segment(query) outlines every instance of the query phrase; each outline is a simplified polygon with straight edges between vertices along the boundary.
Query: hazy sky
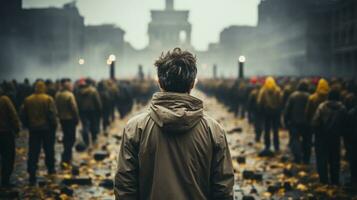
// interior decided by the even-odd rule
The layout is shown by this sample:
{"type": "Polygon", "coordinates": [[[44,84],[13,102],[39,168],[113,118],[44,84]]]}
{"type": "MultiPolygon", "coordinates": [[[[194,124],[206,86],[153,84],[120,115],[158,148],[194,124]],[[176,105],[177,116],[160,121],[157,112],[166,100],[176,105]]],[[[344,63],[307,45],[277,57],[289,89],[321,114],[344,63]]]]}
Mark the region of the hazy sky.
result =
{"type": "MultiPolygon", "coordinates": [[[[257,21],[257,6],[260,0],[175,0],[175,9],[185,9],[190,10],[190,16],[189,21],[193,24],[192,37],[192,42],[195,47],[200,50],[206,49],[209,43],[218,41],[220,32],[226,27],[233,25],[256,25],[257,21]]],[[[148,44],[147,27],[150,20],[150,10],[155,9],[164,9],[165,0],[78,0],[77,2],[80,12],[85,18],[85,24],[92,25],[106,23],[112,23],[122,28],[126,31],[125,39],[131,43],[136,48],[143,48],[148,44]]],[[[72,0],[23,0],[23,5],[25,8],[34,7],[45,7],[52,6],[59,7],[72,0]]]]}

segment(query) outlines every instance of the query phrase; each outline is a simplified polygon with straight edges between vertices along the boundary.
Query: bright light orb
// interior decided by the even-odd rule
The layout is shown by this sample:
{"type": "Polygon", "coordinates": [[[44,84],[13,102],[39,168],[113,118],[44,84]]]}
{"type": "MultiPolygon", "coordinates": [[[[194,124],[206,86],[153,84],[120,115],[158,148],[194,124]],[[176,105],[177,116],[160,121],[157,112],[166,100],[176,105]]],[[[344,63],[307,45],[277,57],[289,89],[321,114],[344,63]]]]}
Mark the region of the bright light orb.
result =
{"type": "Polygon", "coordinates": [[[84,65],[85,64],[85,60],[82,58],[81,59],[80,58],[78,62],[80,65],[84,65]]]}
{"type": "Polygon", "coordinates": [[[239,58],[239,62],[244,63],[246,60],[245,56],[240,56],[239,58]]]}
{"type": "Polygon", "coordinates": [[[116,61],[116,56],[113,54],[112,53],[109,57],[109,60],[113,62],[116,61]]]}

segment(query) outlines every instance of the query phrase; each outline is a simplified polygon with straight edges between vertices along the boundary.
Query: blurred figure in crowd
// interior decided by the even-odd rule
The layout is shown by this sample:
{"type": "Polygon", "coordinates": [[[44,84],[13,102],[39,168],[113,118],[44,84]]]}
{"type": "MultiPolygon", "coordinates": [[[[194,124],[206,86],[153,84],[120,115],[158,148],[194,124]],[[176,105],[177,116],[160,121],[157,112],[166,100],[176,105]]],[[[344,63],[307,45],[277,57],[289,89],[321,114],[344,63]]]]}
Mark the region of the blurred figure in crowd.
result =
{"type": "Polygon", "coordinates": [[[271,130],[273,133],[274,148],[276,152],[280,151],[279,132],[279,128],[282,103],[281,100],[281,92],[280,88],[272,77],[268,77],[265,81],[264,85],[259,92],[258,100],[258,104],[261,110],[264,117],[264,124],[265,136],[264,134],[265,150],[266,152],[270,151],[271,139],[271,130]]]}
{"type": "Polygon", "coordinates": [[[104,132],[106,132],[110,124],[112,111],[112,99],[111,94],[109,90],[108,82],[104,81],[100,81],[98,85],[98,90],[100,97],[102,105],[102,114],[101,112],[102,120],[102,125],[104,132]]]}
{"type": "Polygon", "coordinates": [[[217,122],[203,113],[203,102],[189,94],[195,82],[197,72],[196,59],[192,54],[179,48],[175,49],[160,57],[156,63],[160,87],[162,92],[155,93],[150,104],[150,110],[135,117],[130,120],[124,130],[115,180],[115,193],[116,199],[138,199],[142,198],[153,199],[211,199],[230,200],[234,198],[232,192],[234,181],[234,177],[231,157],[224,130],[217,122]]]}
{"type": "Polygon", "coordinates": [[[49,79],[47,79],[45,83],[46,83],[46,93],[53,98],[55,98],[55,96],[57,92],[56,84],[51,80],[49,79]]]}
{"type": "Polygon", "coordinates": [[[29,179],[30,185],[35,185],[37,180],[36,177],[37,166],[41,149],[43,148],[46,156],[45,161],[49,175],[55,174],[55,151],[54,147],[55,143],[55,135],[57,124],[57,115],[56,106],[54,101],[52,97],[46,94],[46,84],[42,81],[38,81],[35,86],[35,93],[25,99],[22,110],[22,119],[23,123],[29,130],[29,136],[28,167],[29,179]]]}
{"type": "Polygon", "coordinates": [[[264,118],[262,116],[261,110],[258,104],[258,98],[260,87],[261,87],[260,84],[256,83],[256,81],[254,81],[254,89],[250,92],[247,105],[250,115],[252,115],[252,122],[254,127],[255,133],[255,140],[256,142],[260,142],[263,129],[264,118]]]}
{"type": "Polygon", "coordinates": [[[130,83],[131,82],[123,81],[121,82],[120,82],[116,101],[116,105],[121,119],[122,119],[130,112],[132,108],[134,103],[133,100],[133,96],[130,83]]]}
{"type": "Polygon", "coordinates": [[[8,98],[5,94],[0,86],[0,145],[1,167],[1,187],[9,187],[14,186],[10,182],[10,177],[13,171],[14,164],[15,158],[15,136],[19,133],[20,129],[20,121],[17,113],[15,107],[9,97],[8,98]]]}
{"type": "Polygon", "coordinates": [[[89,134],[91,134],[92,143],[96,143],[98,133],[99,133],[100,118],[102,111],[102,105],[99,94],[97,90],[93,85],[93,81],[87,79],[80,84],[79,90],[77,94],[77,101],[79,108],[80,117],[82,122],[82,135],[84,142],[88,147],[89,143],[89,134]]]}
{"type": "Polygon", "coordinates": [[[76,100],[72,92],[72,84],[70,79],[61,79],[61,90],[56,95],[56,102],[58,113],[59,118],[63,133],[63,144],[64,150],[62,154],[62,158],[61,162],[63,167],[66,164],[71,164],[72,158],[72,149],[74,145],[76,137],[76,127],[79,121],[79,114],[77,105],[76,100]]]}
{"type": "Polygon", "coordinates": [[[357,184],[357,156],[355,155],[354,155],[357,151],[357,106],[355,103],[355,106],[349,111],[348,116],[349,119],[348,124],[347,130],[348,130],[346,134],[349,142],[344,145],[348,145],[347,151],[348,159],[349,157],[350,168],[351,178],[351,182],[356,188],[357,184]]]}
{"type": "Polygon", "coordinates": [[[17,96],[18,98],[19,105],[22,105],[25,99],[26,98],[32,94],[33,90],[32,85],[31,87],[30,83],[28,79],[25,79],[23,83],[19,85],[18,90],[17,96]]]}
{"type": "Polygon", "coordinates": [[[305,115],[305,110],[308,100],[309,96],[308,89],[308,84],[305,80],[301,80],[299,84],[296,91],[291,94],[287,101],[284,113],[284,121],[290,132],[290,145],[292,152],[294,156],[294,161],[299,164],[302,160],[306,164],[308,164],[310,159],[312,140],[311,134],[308,130],[308,124],[305,115]]]}
{"type": "Polygon", "coordinates": [[[339,185],[340,162],[341,146],[341,141],[343,134],[345,134],[347,122],[347,112],[345,107],[340,100],[340,95],[338,89],[333,89],[328,94],[328,100],[320,104],[314,116],[313,121],[313,125],[316,131],[315,144],[316,159],[317,163],[317,168],[321,183],[328,184],[339,185]]]}
{"type": "Polygon", "coordinates": [[[309,124],[311,125],[312,123],[313,117],[319,105],[326,100],[327,100],[327,96],[330,89],[328,82],[324,79],[320,79],[317,86],[315,93],[309,96],[308,102],[305,109],[306,119],[307,119],[309,124]]]}

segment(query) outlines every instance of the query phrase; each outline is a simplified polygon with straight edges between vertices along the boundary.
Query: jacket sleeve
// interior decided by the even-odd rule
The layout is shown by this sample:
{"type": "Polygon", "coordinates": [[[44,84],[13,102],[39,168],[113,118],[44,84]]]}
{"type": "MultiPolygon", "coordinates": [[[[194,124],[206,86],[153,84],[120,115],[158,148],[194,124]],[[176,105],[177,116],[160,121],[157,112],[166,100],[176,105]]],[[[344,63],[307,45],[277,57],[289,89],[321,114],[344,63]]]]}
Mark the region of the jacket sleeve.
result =
{"type": "Polygon", "coordinates": [[[225,133],[223,129],[217,126],[216,130],[213,129],[212,131],[219,131],[220,133],[217,139],[217,144],[215,145],[215,149],[212,162],[211,175],[211,199],[229,200],[233,199],[233,195],[234,175],[231,157],[225,133]]]}
{"type": "Polygon", "coordinates": [[[57,117],[57,110],[55,102],[52,97],[49,97],[48,114],[50,125],[52,128],[56,129],[58,124],[57,117]]]}
{"type": "Polygon", "coordinates": [[[284,123],[285,127],[288,127],[290,125],[291,119],[292,102],[292,100],[291,95],[290,97],[289,97],[284,110],[284,123]]]}
{"type": "Polygon", "coordinates": [[[123,136],[118,159],[118,164],[115,179],[114,191],[116,200],[135,200],[139,198],[139,182],[138,175],[139,169],[138,154],[139,148],[138,129],[135,127],[130,127],[130,125],[126,125],[128,126],[124,129],[123,136]]]}
{"type": "Polygon", "coordinates": [[[79,121],[79,112],[76,100],[74,95],[72,93],[71,96],[70,101],[71,108],[73,113],[72,113],[74,118],[77,124],[79,121]]]}
{"type": "Polygon", "coordinates": [[[93,96],[96,108],[98,112],[102,112],[102,102],[98,91],[95,90],[93,93],[93,96]]]}
{"type": "Polygon", "coordinates": [[[6,100],[8,107],[7,105],[8,109],[8,113],[10,118],[11,124],[12,122],[11,126],[16,133],[20,131],[20,120],[18,116],[17,112],[13,104],[10,99],[8,99],[6,100]]]}
{"type": "Polygon", "coordinates": [[[305,110],[305,116],[310,126],[311,124],[314,116],[312,103],[312,99],[311,95],[308,99],[305,110]]]}
{"type": "Polygon", "coordinates": [[[26,101],[25,100],[23,104],[20,108],[20,118],[24,127],[29,128],[29,123],[27,111],[26,101]]]}
{"type": "Polygon", "coordinates": [[[312,121],[312,127],[318,131],[320,130],[322,123],[322,109],[323,111],[322,106],[324,104],[320,104],[320,105],[313,116],[312,121]]]}

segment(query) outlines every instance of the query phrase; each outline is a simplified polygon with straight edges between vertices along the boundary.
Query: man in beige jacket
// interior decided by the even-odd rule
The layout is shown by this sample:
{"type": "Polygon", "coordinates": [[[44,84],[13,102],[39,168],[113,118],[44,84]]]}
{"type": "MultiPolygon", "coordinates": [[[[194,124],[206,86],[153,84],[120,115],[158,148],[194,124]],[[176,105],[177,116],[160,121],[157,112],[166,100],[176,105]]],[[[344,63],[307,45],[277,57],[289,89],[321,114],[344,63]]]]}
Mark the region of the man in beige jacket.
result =
{"type": "Polygon", "coordinates": [[[124,130],[115,180],[115,198],[120,200],[133,199],[162,199],[179,200],[196,199],[232,199],[232,189],[234,182],[234,178],[231,158],[224,130],[216,121],[203,113],[203,102],[189,94],[193,87],[197,75],[196,59],[191,53],[177,48],[160,57],[155,63],[157,70],[161,92],[155,93],[151,102],[149,111],[141,114],[130,120],[124,130]]]}

